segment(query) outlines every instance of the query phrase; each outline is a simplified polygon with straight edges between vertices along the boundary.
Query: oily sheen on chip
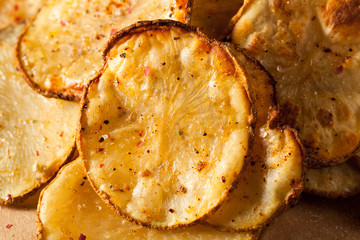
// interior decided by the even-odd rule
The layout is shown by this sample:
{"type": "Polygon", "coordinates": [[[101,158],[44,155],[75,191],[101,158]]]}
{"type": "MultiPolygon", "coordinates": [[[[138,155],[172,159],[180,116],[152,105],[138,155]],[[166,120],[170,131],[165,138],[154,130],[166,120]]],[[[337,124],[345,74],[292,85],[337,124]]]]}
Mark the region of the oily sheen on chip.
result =
{"type": "Polygon", "coordinates": [[[232,51],[236,57],[239,64],[243,68],[251,86],[254,96],[254,101],[257,112],[257,120],[253,150],[250,156],[250,161],[230,199],[223,204],[216,213],[207,219],[208,223],[222,230],[243,231],[258,229],[270,221],[279,212],[291,204],[295,204],[303,188],[303,155],[301,147],[295,133],[290,129],[286,128],[282,129],[269,129],[268,124],[269,114],[274,111],[275,106],[273,82],[268,75],[254,62],[250,60],[242,53],[232,49],[232,51]]]}
{"type": "Polygon", "coordinates": [[[306,162],[308,168],[317,168],[336,165],[344,161],[358,149],[360,138],[360,44],[360,34],[358,30],[360,25],[360,2],[356,0],[317,0],[313,1],[293,0],[247,0],[236,16],[232,20],[233,28],[230,35],[232,42],[245,49],[250,55],[258,60],[267,69],[277,82],[276,87],[277,102],[280,106],[280,113],[274,124],[288,124],[299,131],[299,136],[306,150],[308,158],[306,162]]]}
{"type": "Polygon", "coordinates": [[[197,225],[185,229],[177,230],[157,230],[140,226],[130,222],[111,211],[95,193],[87,179],[80,160],[80,158],[64,167],[59,173],[54,181],[42,191],[38,205],[37,240],[79,239],[93,240],[104,239],[141,240],[145,239],[152,240],[168,240],[173,239],[184,240],[188,239],[199,240],[207,239],[224,240],[251,240],[256,239],[257,233],[245,232],[240,233],[232,232],[221,232],[207,226],[197,225]]]}
{"type": "Polygon", "coordinates": [[[18,57],[22,70],[30,85],[43,95],[71,100],[80,101],[83,90],[91,79],[97,76],[103,64],[102,53],[111,35],[122,28],[141,20],[145,20],[169,18],[183,22],[188,21],[191,2],[187,0],[132,0],[128,1],[118,0],[81,0],[67,1],[49,0],[23,34],[18,45],[18,57]]]}
{"type": "Polygon", "coordinates": [[[75,138],[79,119],[80,107],[78,103],[70,103],[62,100],[52,99],[48,99],[34,92],[26,83],[17,70],[14,52],[16,41],[24,26],[21,24],[0,31],[0,205],[7,204],[23,199],[35,190],[52,178],[63,164],[71,158],[72,154],[75,150],[75,138]]]}
{"type": "Polygon", "coordinates": [[[84,99],[78,145],[89,178],[97,192],[116,212],[139,223],[157,228],[173,228],[193,223],[211,213],[227,197],[243,168],[252,138],[253,119],[252,106],[247,88],[246,77],[226,47],[215,41],[211,41],[196,29],[173,21],[158,20],[153,22],[142,22],[125,29],[115,35],[105,51],[106,61],[102,74],[89,85],[84,99]]]}

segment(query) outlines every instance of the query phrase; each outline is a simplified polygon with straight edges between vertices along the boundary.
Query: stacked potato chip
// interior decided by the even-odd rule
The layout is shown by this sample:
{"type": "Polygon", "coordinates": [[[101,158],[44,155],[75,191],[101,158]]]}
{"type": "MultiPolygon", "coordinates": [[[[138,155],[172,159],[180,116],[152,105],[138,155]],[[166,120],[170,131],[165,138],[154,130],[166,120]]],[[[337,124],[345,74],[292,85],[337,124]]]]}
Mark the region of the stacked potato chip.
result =
{"type": "Polygon", "coordinates": [[[356,24],[358,19],[336,19],[334,14],[343,13],[343,1],[318,1],[314,3],[299,1],[209,1],[193,0],[141,1],[87,0],[49,1],[6,3],[6,7],[21,12],[21,19],[12,20],[14,13],[0,18],[4,26],[0,33],[0,150],[0,204],[8,204],[23,199],[48,182],[65,163],[75,158],[75,137],[79,157],[61,169],[56,178],[42,191],[38,206],[38,239],[255,239],[260,231],[277,213],[296,202],[303,189],[303,159],[307,168],[329,167],[321,169],[307,169],[305,187],[307,191],[328,196],[348,196],[359,191],[360,172],[353,160],[345,161],[355,153],[359,142],[356,73],[358,60],[356,24]],[[219,39],[227,34],[232,43],[223,43],[208,37],[219,39]],[[28,20],[35,13],[34,9],[41,9],[32,20],[28,20]],[[25,28],[23,18],[29,21],[25,28]],[[239,12],[229,21],[239,8],[239,12]]]}

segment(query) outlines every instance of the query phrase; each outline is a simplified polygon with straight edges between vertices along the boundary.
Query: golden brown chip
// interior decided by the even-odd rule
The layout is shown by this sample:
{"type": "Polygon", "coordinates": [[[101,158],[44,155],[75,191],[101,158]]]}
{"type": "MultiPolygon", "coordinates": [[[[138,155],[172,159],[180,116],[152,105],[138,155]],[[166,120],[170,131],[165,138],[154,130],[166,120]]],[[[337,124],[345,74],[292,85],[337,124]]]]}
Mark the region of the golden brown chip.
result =
{"type": "Polygon", "coordinates": [[[143,227],[127,221],[110,210],[96,194],[87,180],[79,159],[62,168],[55,180],[42,192],[38,206],[38,240],[73,239],[80,239],[80,235],[86,237],[86,240],[111,239],[133,240],[136,239],[162,240],[173,239],[188,239],[201,240],[205,239],[226,240],[246,240],[255,239],[256,234],[249,232],[240,233],[228,232],[221,232],[206,226],[198,225],[180,230],[156,230],[143,227]]]}
{"type": "Polygon", "coordinates": [[[314,194],[331,198],[347,197],[356,195],[356,194],[360,193],[360,166],[358,166],[356,162],[360,159],[358,155],[352,157],[344,163],[331,167],[319,169],[307,169],[305,177],[305,190],[306,192],[314,194]]]}
{"type": "Polygon", "coordinates": [[[43,95],[71,100],[80,101],[83,90],[91,79],[97,76],[103,64],[102,53],[110,37],[117,31],[139,20],[148,20],[162,18],[168,18],[184,22],[188,22],[191,1],[185,0],[131,0],[127,1],[119,0],[81,0],[69,1],[49,0],[23,34],[18,45],[18,58],[23,72],[31,86],[43,95]]]}
{"type": "Polygon", "coordinates": [[[242,5],[244,0],[194,0],[190,22],[193,25],[200,28],[204,33],[210,37],[219,39],[227,28],[228,24],[231,19],[237,12],[242,5]]]}
{"type": "Polygon", "coordinates": [[[47,182],[70,157],[75,149],[75,138],[77,126],[79,120],[80,106],[76,103],[70,103],[62,100],[52,99],[48,99],[35,93],[26,83],[16,69],[14,51],[16,40],[24,26],[18,25],[7,29],[0,32],[0,205],[11,203],[16,200],[22,199],[43,184],[47,182]]]}
{"type": "Polygon", "coordinates": [[[249,84],[252,86],[258,118],[255,130],[255,137],[253,150],[250,156],[250,161],[245,172],[240,178],[239,182],[230,199],[222,205],[214,215],[207,219],[208,223],[222,230],[229,230],[244,231],[257,229],[265,224],[277,213],[290,204],[294,204],[301,192],[303,187],[303,155],[301,147],[294,132],[288,129],[269,129],[267,125],[269,117],[270,110],[275,107],[274,98],[274,91],[271,79],[262,69],[240,52],[235,53],[239,64],[244,68],[249,80],[249,84]]]}
{"type": "Polygon", "coordinates": [[[115,211],[129,217],[142,224],[160,228],[174,228],[178,226],[191,224],[212,212],[226,197],[242,170],[252,136],[252,127],[253,121],[251,105],[247,91],[247,80],[231,55],[226,48],[216,41],[211,41],[197,30],[178,22],[161,20],[152,22],[143,22],[125,29],[113,38],[106,51],[106,64],[101,76],[90,84],[85,97],[81,121],[82,130],[79,139],[79,149],[90,179],[98,193],[115,211]]]}
{"type": "Polygon", "coordinates": [[[18,23],[22,21],[31,19],[38,11],[43,5],[45,1],[46,0],[0,0],[0,30],[6,28],[10,26],[18,23]]]}
{"type": "Polygon", "coordinates": [[[263,66],[267,69],[277,82],[276,87],[277,102],[280,106],[280,113],[273,123],[278,124],[289,124],[294,128],[299,130],[299,136],[305,147],[308,158],[306,167],[315,168],[335,165],[344,161],[356,151],[359,146],[360,136],[360,64],[360,41],[358,28],[360,21],[359,14],[360,2],[356,0],[321,0],[311,1],[293,0],[289,1],[285,0],[270,1],[266,0],[247,0],[232,21],[234,26],[231,35],[232,42],[246,49],[250,55],[260,61],[263,66]]]}

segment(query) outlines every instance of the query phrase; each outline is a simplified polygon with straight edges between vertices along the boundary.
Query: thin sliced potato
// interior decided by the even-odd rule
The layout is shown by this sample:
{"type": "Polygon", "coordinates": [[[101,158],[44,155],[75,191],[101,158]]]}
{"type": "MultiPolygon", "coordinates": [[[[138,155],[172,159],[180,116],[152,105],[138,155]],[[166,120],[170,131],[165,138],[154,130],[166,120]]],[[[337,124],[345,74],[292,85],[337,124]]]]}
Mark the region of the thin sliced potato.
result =
{"type": "Polygon", "coordinates": [[[306,180],[305,185],[305,192],[331,198],[348,197],[353,196],[360,193],[360,166],[358,166],[356,162],[360,159],[359,155],[357,155],[352,157],[344,163],[331,167],[320,169],[307,169],[305,177],[306,180]]]}
{"type": "Polygon", "coordinates": [[[247,89],[247,80],[227,49],[218,42],[210,40],[194,28],[174,21],[159,20],[151,22],[143,22],[131,26],[115,35],[105,52],[106,64],[101,75],[90,84],[84,99],[81,121],[81,131],[78,144],[90,180],[100,196],[117,212],[134,220],[138,223],[158,228],[172,228],[193,223],[211,213],[227,196],[241,173],[250,145],[253,124],[252,107],[247,89]]]}
{"type": "Polygon", "coordinates": [[[180,230],[157,230],[143,227],[130,222],[111,211],[96,194],[87,180],[80,159],[65,166],[59,173],[53,182],[43,190],[38,204],[37,239],[42,240],[75,239],[79,239],[81,235],[86,236],[86,240],[111,239],[131,240],[142,239],[160,240],[175,239],[184,239],[203,240],[207,239],[222,240],[233,240],[231,239],[246,240],[255,239],[256,234],[249,232],[239,233],[221,232],[206,226],[198,225],[180,230]]]}
{"type": "Polygon", "coordinates": [[[190,22],[192,26],[193,25],[200,28],[205,34],[212,38],[220,39],[226,30],[231,19],[237,12],[242,5],[244,0],[194,0],[190,22]]]}
{"type": "Polygon", "coordinates": [[[80,113],[80,108],[79,104],[55,99],[48,99],[36,93],[29,87],[15,68],[15,57],[13,53],[15,48],[16,40],[24,26],[18,25],[7,29],[0,32],[0,205],[8,204],[17,200],[21,200],[52,178],[58,170],[71,156],[75,149],[75,139],[80,113]]]}
{"type": "Polygon", "coordinates": [[[302,150],[295,133],[288,129],[269,129],[267,125],[269,117],[270,110],[275,107],[274,96],[274,90],[272,82],[269,76],[253,62],[240,52],[234,53],[240,65],[244,68],[249,80],[249,84],[252,86],[258,118],[255,133],[254,147],[246,170],[241,177],[237,186],[231,196],[230,200],[222,204],[218,211],[206,221],[220,230],[248,231],[257,229],[269,222],[272,218],[276,214],[289,205],[295,203],[303,188],[303,155],[302,150]]]}
{"type": "Polygon", "coordinates": [[[4,29],[10,26],[18,23],[25,20],[28,20],[35,16],[38,11],[43,5],[45,1],[46,0],[0,0],[0,30],[4,29]]]}
{"type": "Polygon", "coordinates": [[[84,89],[92,78],[97,76],[103,64],[102,53],[111,35],[124,27],[141,20],[168,18],[184,22],[188,22],[191,0],[130,0],[126,1],[120,0],[79,0],[69,1],[49,0],[25,31],[20,39],[17,50],[21,68],[30,85],[44,96],[55,97],[70,100],[80,101],[84,89]]]}
{"type": "Polygon", "coordinates": [[[306,164],[308,168],[317,168],[336,165],[344,161],[358,149],[360,140],[360,36],[358,29],[360,25],[360,2],[356,0],[316,0],[312,1],[294,0],[247,0],[236,16],[232,19],[233,29],[231,35],[232,42],[246,49],[250,55],[260,61],[263,66],[267,69],[277,82],[276,89],[277,101],[280,107],[280,114],[274,119],[273,124],[278,125],[288,124],[299,131],[299,136],[305,148],[308,157],[306,164]]]}

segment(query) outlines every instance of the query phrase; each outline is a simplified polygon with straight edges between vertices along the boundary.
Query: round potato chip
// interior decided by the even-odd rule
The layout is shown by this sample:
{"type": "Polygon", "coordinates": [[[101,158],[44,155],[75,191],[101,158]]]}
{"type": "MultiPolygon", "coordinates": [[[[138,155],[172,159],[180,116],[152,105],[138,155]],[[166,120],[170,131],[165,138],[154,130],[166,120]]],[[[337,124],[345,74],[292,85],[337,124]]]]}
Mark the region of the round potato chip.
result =
{"type": "Polygon", "coordinates": [[[11,203],[14,201],[23,199],[36,189],[53,177],[58,170],[72,155],[75,150],[75,139],[80,113],[80,108],[79,104],[55,99],[48,99],[34,92],[26,83],[16,69],[14,51],[16,40],[24,26],[18,25],[7,29],[0,32],[0,205],[11,203]]]}
{"type": "Polygon", "coordinates": [[[22,21],[31,19],[31,18],[35,16],[38,11],[43,5],[45,1],[46,0],[1,0],[0,3],[0,30],[8,27],[11,25],[16,24],[22,21]]]}
{"type": "Polygon", "coordinates": [[[18,58],[23,72],[30,85],[40,93],[46,96],[55,97],[71,100],[80,101],[84,89],[92,78],[97,76],[103,64],[102,53],[110,37],[117,31],[131,24],[141,20],[146,20],[168,18],[184,22],[188,21],[191,1],[185,0],[111,0],[78,0],[70,1],[48,0],[37,16],[24,32],[18,44],[18,58]]]}
{"type": "Polygon", "coordinates": [[[277,82],[276,87],[277,101],[280,107],[280,113],[273,123],[282,125],[286,123],[299,130],[299,136],[306,150],[307,156],[306,164],[308,168],[316,168],[336,165],[343,162],[357,150],[360,140],[360,44],[360,34],[357,30],[360,25],[360,2],[353,0],[322,0],[310,1],[294,0],[290,1],[282,0],[277,1],[265,0],[248,0],[233,19],[233,29],[231,35],[232,42],[246,49],[250,55],[258,60],[267,69],[277,82]]]}
{"type": "Polygon", "coordinates": [[[252,107],[248,93],[246,79],[241,69],[226,48],[216,41],[211,41],[204,35],[192,27],[173,21],[160,20],[152,22],[144,22],[131,26],[115,35],[105,52],[106,63],[101,75],[90,84],[84,99],[79,140],[79,149],[91,182],[98,193],[114,210],[142,224],[158,228],[172,228],[190,224],[211,213],[227,196],[242,170],[252,137],[253,120],[252,107]]]}
{"type": "Polygon", "coordinates": [[[232,16],[234,16],[242,5],[244,0],[194,0],[190,22],[192,26],[193,25],[200,28],[206,35],[212,38],[220,39],[227,28],[232,16]]]}
{"type": "Polygon", "coordinates": [[[327,197],[331,198],[348,197],[353,196],[360,193],[360,166],[358,166],[356,162],[360,159],[359,155],[357,155],[352,157],[344,163],[331,167],[319,169],[307,169],[305,177],[305,192],[327,197]]]}
{"type": "Polygon", "coordinates": [[[204,239],[227,240],[245,240],[256,239],[256,233],[246,232],[242,233],[226,232],[221,232],[207,226],[199,225],[179,230],[157,230],[140,226],[128,221],[111,211],[96,194],[87,180],[80,159],[65,166],[59,173],[54,181],[42,191],[38,206],[37,237],[38,240],[66,239],[80,239],[80,237],[87,240],[110,239],[132,240],[137,239],[155,239],[159,240],[176,239],[189,239],[200,240],[204,239]]]}
{"type": "Polygon", "coordinates": [[[228,201],[224,202],[216,213],[207,219],[208,223],[222,230],[227,230],[244,231],[258,229],[269,221],[272,217],[290,204],[294,204],[302,191],[303,187],[303,156],[302,149],[294,132],[289,129],[269,129],[267,125],[269,117],[269,111],[275,107],[274,96],[274,90],[272,81],[268,75],[255,63],[248,59],[245,55],[240,52],[233,52],[241,66],[245,69],[245,73],[248,77],[249,83],[252,87],[255,105],[257,112],[257,124],[255,130],[255,135],[253,151],[250,156],[250,163],[241,177],[237,186],[228,201]]]}

